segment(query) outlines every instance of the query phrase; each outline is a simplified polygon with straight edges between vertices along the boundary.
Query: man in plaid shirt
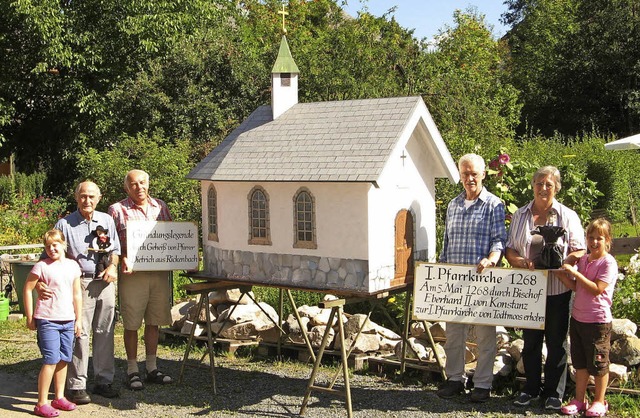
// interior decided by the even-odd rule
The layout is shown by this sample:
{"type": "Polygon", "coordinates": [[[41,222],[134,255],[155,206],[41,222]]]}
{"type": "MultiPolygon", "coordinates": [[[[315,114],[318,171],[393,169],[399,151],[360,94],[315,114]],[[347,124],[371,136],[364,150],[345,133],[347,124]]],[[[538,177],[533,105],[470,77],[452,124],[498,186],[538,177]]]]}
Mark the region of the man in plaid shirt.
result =
{"type": "Polygon", "coordinates": [[[122,248],[121,277],[119,284],[120,307],[124,326],[124,341],[128,364],[127,369],[129,388],[133,390],[143,389],[143,383],[139,371],[137,361],[138,330],[145,322],[144,335],[146,358],[146,382],[164,384],[172,383],[172,378],[157,369],[156,359],[160,325],[167,325],[171,323],[170,304],[172,290],[170,286],[169,271],[140,271],[132,272],[132,261],[127,256],[127,241],[126,234],[127,222],[131,220],[172,221],[166,202],[150,197],[148,193],[149,175],[141,170],[130,170],[125,177],[124,187],[128,197],[121,201],[110,206],[107,212],[113,217],[122,248]]]}
{"type": "MultiPolygon", "coordinates": [[[[458,166],[464,191],[448,204],[443,248],[439,261],[443,263],[475,265],[477,273],[481,273],[485,268],[494,266],[500,261],[506,240],[505,215],[505,208],[501,200],[483,187],[482,182],[485,177],[485,161],[477,154],[467,154],[460,158],[458,166]]],[[[451,398],[464,392],[466,376],[465,371],[465,358],[466,338],[469,325],[449,322],[446,328],[446,341],[445,345],[447,382],[438,390],[437,395],[443,398],[451,398]]],[[[479,355],[475,372],[473,378],[474,388],[470,399],[475,402],[483,402],[489,399],[493,376],[493,366],[496,348],[496,333],[495,326],[475,325],[479,355]]]]}

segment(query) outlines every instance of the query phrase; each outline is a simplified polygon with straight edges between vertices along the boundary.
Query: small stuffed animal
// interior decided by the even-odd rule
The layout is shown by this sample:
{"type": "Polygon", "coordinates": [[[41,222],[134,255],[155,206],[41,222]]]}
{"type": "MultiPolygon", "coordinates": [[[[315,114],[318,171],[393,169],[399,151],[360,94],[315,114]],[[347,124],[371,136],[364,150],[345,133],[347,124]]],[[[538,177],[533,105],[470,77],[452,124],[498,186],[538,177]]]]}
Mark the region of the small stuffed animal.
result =
{"type": "Polygon", "coordinates": [[[534,262],[536,268],[543,269],[559,269],[562,265],[564,255],[563,246],[557,243],[557,239],[567,234],[563,227],[557,226],[538,226],[530,232],[533,235],[542,235],[544,243],[539,259],[534,262]]]}

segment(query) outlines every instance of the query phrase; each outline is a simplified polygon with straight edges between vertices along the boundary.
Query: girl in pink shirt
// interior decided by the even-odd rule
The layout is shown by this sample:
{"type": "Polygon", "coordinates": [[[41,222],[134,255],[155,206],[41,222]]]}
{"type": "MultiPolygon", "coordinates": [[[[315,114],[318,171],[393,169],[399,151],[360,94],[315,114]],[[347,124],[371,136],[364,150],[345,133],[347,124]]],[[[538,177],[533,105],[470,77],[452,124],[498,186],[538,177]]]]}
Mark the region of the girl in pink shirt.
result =
{"type": "Polygon", "coordinates": [[[59,415],[59,410],[72,411],[77,405],[64,398],[64,390],[67,372],[67,365],[72,359],[74,336],[80,336],[82,328],[82,294],[80,281],[81,271],[76,261],[65,258],[66,246],[65,239],[61,231],[53,229],[44,234],[45,251],[48,257],[35,264],[28,276],[23,291],[24,303],[28,329],[37,330],[38,345],[43,357],[43,362],[38,379],[38,401],[34,409],[36,415],[44,417],[55,417],[59,415]],[[54,295],[46,300],[37,298],[34,312],[32,292],[39,281],[45,282],[54,295]],[[53,379],[55,399],[49,405],[47,396],[53,379]]]}
{"type": "Polygon", "coordinates": [[[611,309],[613,294],[618,272],[616,259],[608,253],[612,240],[610,223],[604,219],[595,219],[589,225],[586,232],[589,253],[580,258],[576,267],[566,264],[561,267],[566,273],[558,276],[565,285],[575,291],[574,303],[570,325],[571,356],[576,372],[576,398],[560,409],[565,415],[575,415],[584,411],[587,417],[600,417],[606,415],[608,408],[605,393],[609,377],[609,359],[612,318],[611,309]],[[589,407],[586,395],[586,389],[590,375],[594,375],[595,389],[593,401],[589,407]]]}

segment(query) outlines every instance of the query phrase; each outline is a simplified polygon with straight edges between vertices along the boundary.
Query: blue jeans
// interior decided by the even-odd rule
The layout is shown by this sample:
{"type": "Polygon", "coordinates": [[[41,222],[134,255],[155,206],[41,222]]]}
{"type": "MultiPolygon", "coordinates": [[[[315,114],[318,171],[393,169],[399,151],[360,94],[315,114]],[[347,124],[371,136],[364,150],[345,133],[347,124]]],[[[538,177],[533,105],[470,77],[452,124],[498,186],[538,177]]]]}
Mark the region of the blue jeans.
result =
{"type": "Polygon", "coordinates": [[[38,346],[43,357],[43,364],[58,364],[61,360],[68,363],[72,360],[72,356],[74,337],[74,325],[75,321],[52,321],[44,319],[36,319],[37,335],[38,346]]]}
{"type": "Polygon", "coordinates": [[[553,397],[562,399],[564,394],[567,375],[567,336],[569,325],[571,290],[558,295],[547,296],[546,300],[545,321],[545,330],[523,329],[524,348],[522,354],[526,380],[523,391],[528,394],[534,396],[541,394],[543,398],[553,397]],[[547,351],[547,357],[544,367],[544,385],[542,385],[542,351],[543,341],[546,341],[547,351]]]}

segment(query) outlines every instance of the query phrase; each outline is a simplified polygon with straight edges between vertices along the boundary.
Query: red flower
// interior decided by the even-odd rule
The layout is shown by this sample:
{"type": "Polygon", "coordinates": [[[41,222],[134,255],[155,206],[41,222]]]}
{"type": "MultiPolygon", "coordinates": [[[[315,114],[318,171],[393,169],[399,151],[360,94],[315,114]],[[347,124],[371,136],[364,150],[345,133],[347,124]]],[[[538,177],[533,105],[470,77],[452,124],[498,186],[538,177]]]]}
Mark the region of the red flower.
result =
{"type": "Polygon", "coordinates": [[[490,160],[489,167],[494,170],[498,170],[499,166],[499,163],[497,159],[490,160]]]}
{"type": "Polygon", "coordinates": [[[502,154],[497,158],[499,159],[499,163],[502,165],[506,164],[510,162],[510,158],[508,154],[504,153],[506,154],[502,154]]]}

